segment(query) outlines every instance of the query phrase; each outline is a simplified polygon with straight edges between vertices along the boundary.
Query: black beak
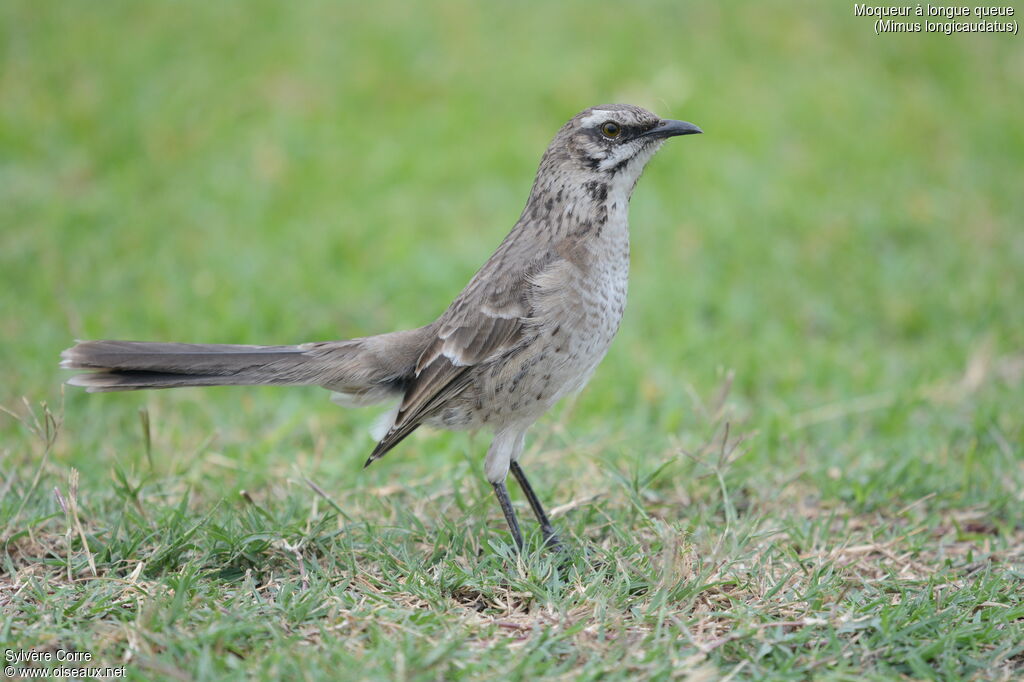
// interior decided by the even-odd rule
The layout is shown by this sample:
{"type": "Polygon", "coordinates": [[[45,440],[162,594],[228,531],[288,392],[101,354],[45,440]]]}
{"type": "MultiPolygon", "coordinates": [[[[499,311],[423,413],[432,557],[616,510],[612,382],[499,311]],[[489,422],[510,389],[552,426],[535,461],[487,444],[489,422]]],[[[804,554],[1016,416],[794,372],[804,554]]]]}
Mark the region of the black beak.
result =
{"type": "Polygon", "coordinates": [[[643,133],[640,137],[646,137],[665,138],[682,135],[699,134],[703,133],[702,129],[691,123],[683,121],[663,119],[655,127],[643,133]]]}

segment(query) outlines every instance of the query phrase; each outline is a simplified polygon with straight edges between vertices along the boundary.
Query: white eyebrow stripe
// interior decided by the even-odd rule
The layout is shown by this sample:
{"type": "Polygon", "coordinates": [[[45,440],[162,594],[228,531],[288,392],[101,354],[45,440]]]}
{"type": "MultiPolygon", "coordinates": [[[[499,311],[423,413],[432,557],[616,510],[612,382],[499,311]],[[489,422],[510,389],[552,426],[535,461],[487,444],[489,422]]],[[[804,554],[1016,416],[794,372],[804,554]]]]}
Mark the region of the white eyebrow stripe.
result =
{"type": "Polygon", "coordinates": [[[614,116],[614,112],[607,110],[595,110],[588,115],[579,120],[582,127],[589,127],[599,122],[601,122],[614,116]]]}

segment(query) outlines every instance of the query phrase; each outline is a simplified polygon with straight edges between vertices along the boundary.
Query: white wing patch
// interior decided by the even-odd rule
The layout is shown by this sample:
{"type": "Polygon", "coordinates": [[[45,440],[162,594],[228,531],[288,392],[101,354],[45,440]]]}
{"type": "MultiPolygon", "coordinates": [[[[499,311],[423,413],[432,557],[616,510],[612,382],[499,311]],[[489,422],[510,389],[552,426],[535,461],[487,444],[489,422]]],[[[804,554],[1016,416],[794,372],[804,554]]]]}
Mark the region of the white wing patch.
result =
{"type": "Polygon", "coordinates": [[[441,353],[441,355],[445,357],[456,367],[468,366],[468,363],[464,360],[461,349],[457,347],[450,347],[450,344],[446,343],[441,353]]]}
{"type": "Polygon", "coordinates": [[[493,308],[485,303],[481,308],[482,313],[494,318],[505,319],[512,319],[522,317],[525,313],[525,309],[521,306],[506,306],[500,309],[493,308]]]}
{"type": "Polygon", "coordinates": [[[371,437],[378,442],[384,438],[394,425],[400,408],[401,401],[395,403],[393,407],[389,409],[378,417],[372,424],[370,428],[371,437]]]}

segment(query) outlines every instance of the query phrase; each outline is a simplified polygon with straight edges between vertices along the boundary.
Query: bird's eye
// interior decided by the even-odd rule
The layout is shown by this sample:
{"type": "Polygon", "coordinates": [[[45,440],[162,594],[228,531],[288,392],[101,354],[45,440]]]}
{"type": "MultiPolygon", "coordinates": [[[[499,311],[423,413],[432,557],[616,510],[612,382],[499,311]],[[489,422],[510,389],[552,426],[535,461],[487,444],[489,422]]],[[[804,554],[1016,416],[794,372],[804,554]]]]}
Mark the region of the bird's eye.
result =
{"type": "Polygon", "coordinates": [[[620,126],[616,123],[612,121],[607,121],[601,127],[601,131],[604,136],[610,139],[613,139],[619,136],[621,132],[620,126]]]}

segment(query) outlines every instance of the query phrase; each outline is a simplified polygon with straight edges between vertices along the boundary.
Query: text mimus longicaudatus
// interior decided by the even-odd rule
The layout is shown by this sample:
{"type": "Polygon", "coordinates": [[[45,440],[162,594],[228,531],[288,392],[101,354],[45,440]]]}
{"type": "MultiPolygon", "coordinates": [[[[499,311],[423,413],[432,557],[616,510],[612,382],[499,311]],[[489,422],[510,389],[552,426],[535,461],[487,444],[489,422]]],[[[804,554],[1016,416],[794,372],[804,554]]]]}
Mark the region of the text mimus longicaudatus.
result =
{"type": "Polygon", "coordinates": [[[584,110],[560,129],[543,156],[524,211],[500,246],[439,318],[420,328],[355,339],[288,346],[215,345],[86,340],[63,352],[63,367],[94,371],[72,377],[68,383],[96,392],[215,385],[318,385],[333,391],[339,405],[362,406],[394,401],[367,464],[381,457],[423,423],[449,429],[488,429],[495,433],[484,463],[485,476],[493,486],[517,547],[523,548],[521,531],[504,482],[511,469],[540,523],[546,543],[557,546],[556,534],[519,464],[527,429],[561,398],[582,388],[606,353],[621,321],[626,300],[629,258],[628,201],[643,168],[668,137],[702,132],[692,123],[664,119],[633,105],[604,105],[584,110]]]}

